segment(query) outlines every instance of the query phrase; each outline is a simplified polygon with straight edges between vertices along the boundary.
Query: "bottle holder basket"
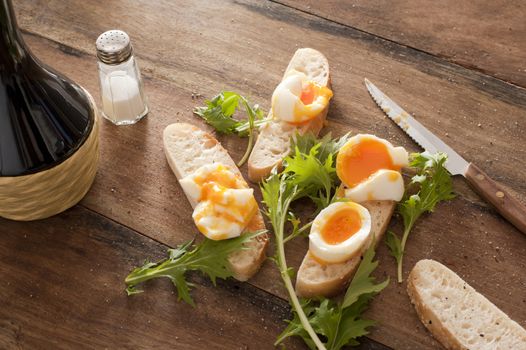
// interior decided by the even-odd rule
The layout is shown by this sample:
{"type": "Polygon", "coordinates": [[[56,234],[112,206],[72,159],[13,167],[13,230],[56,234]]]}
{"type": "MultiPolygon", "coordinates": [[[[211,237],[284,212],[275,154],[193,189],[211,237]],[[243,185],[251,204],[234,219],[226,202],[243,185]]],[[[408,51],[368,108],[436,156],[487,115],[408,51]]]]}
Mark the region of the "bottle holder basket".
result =
{"type": "Polygon", "coordinates": [[[59,164],[49,169],[28,175],[9,177],[0,177],[0,216],[9,219],[23,221],[42,219],[59,213],[75,205],[85,196],[92,184],[96,174],[99,157],[99,126],[100,122],[97,107],[91,95],[85,91],[89,98],[94,120],[91,132],[82,145],[68,158],[59,164]]]}

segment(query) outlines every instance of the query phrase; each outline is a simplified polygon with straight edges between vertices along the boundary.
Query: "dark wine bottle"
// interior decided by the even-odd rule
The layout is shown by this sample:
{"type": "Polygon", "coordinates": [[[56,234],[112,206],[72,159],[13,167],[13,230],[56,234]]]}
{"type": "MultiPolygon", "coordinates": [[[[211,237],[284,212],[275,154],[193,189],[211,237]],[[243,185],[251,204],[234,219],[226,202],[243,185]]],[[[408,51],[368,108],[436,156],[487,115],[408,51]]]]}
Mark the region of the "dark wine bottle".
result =
{"type": "Polygon", "coordinates": [[[84,179],[85,174],[79,174],[79,166],[84,171],[95,168],[98,156],[98,134],[87,144],[91,134],[96,133],[97,110],[90,95],[81,87],[35,58],[26,45],[17,26],[11,0],[0,0],[0,216],[23,220],[40,218],[52,215],[78,202],[80,193],[85,194],[93,179],[94,173],[89,175],[92,179],[84,179]],[[92,156],[74,161],[73,156],[84,146],[89,146],[92,156]],[[85,189],[74,189],[82,184],[85,189]]]}

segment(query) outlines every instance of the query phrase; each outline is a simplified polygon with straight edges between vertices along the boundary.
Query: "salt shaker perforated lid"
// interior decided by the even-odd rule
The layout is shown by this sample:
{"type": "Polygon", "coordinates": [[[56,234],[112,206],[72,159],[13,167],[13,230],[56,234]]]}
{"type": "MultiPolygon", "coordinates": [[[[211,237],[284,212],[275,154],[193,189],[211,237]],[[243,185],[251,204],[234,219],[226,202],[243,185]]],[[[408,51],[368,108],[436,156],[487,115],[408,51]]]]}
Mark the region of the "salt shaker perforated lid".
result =
{"type": "Polygon", "coordinates": [[[137,63],[133,55],[133,49],[128,35],[124,32],[120,30],[111,30],[101,34],[96,41],[97,56],[99,60],[98,65],[102,99],[102,115],[113,123],[119,125],[125,125],[134,124],[148,113],[148,109],[145,97],[143,92],[142,81],[137,63]]]}
{"type": "Polygon", "coordinates": [[[128,34],[120,30],[111,30],[101,34],[96,41],[97,56],[101,62],[108,64],[118,64],[127,60],[132,54],[133,49],[128,34]]]}

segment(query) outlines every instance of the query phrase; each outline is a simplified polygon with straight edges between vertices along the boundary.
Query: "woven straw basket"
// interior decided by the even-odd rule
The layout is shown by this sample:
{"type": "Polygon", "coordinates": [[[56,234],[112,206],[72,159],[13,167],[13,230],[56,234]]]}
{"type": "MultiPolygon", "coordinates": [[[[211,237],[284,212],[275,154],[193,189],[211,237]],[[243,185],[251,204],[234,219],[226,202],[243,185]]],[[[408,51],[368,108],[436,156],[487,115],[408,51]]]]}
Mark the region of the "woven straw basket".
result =
{"type": "Polygon", "coordinates": [[[72,155],[61,163],[50,169],[29,175],[12,177],[0,177],[0,216],[15,220],[26,221],[46,218],[59,213],[71,207],[80,201],[91,187],[96,173],[99,156],[99,119],[98,110],[90,94],[86,91],[89,98],[95,120],[90,134],[81,147],[72,155]]]}

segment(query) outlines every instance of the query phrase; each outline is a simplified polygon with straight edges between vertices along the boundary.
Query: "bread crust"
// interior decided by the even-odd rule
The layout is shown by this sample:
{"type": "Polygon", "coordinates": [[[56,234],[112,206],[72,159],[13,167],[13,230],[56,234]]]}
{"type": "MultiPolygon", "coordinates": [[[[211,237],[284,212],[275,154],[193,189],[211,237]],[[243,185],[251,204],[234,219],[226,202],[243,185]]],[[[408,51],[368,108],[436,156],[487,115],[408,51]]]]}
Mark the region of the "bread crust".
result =
{"type": "MultiPolygon", "coordinates": [[[[308,132],[318,135],[325,123],[329,105],[320,114],[313,119],[299,126],[287,122],[272,120],[272,111],[270,111],[267,117],[271,120],[260,128],[258,137],[248,161],[248,175],[251,182],[258,182],[266,178],[274,167],[278,167],[280,171],[282,166],[282,161],[290,152],[290,139],[295,133],[304,134],[308,132]]],[[[293,69],[300,71],[306,74],[308,78],[315,81],[323,86],[331,87],[330,80],[329,64],[327,58],[318,51],[310,48],[297,49],[283,75],[283,79],[289,71],[293,69]],[[312,62],[316,62],[319,65],[317,69],[309,69],[312,62]]]]}
{"type": "MultiPolygon", "coordinates": [[[[218,162],[223,164],[242,177],[238,168],[228,153],[212,135],[190,124],[184,123],[175,123],[166,127],[163,133],[163,146],[168,163],[178,180],[192,173],[203,165],[218,162]]],[[[253,239],[246,244],[247,249],[231,254],[229,260],[234,277],[238,280],[245,281],[254,275],[259,269],[266,257],[266,248],[268,244],[268,234],[265,233],[253,239]]],[[[245,229],[244,233],[265,229],[262,213],[258,210],[245,229]]],[[[187,197],[193,208],[197,204],[187,197]]]]}
{"type": "MultiPolygon", "coordinates": [[[[339,294],[346,289],[358,267],[361,260],[362,252],[358,255],[342,263],[334,264],[322,264],[313,258],[311,254],[307,252],[298,271],[295,289],[298,296],[306,298],[323,297],[331,297],[339,294]],[[316,278],[313,276],[320,276],[316,278]]],[[[371,231],[375,238],[374,244],[377,245],[381,240],[387,228],[395,207],[397,203],[390,201],[369,201],[369,202],[360,203],[369,210],[372,220],[371,231]]]]}

